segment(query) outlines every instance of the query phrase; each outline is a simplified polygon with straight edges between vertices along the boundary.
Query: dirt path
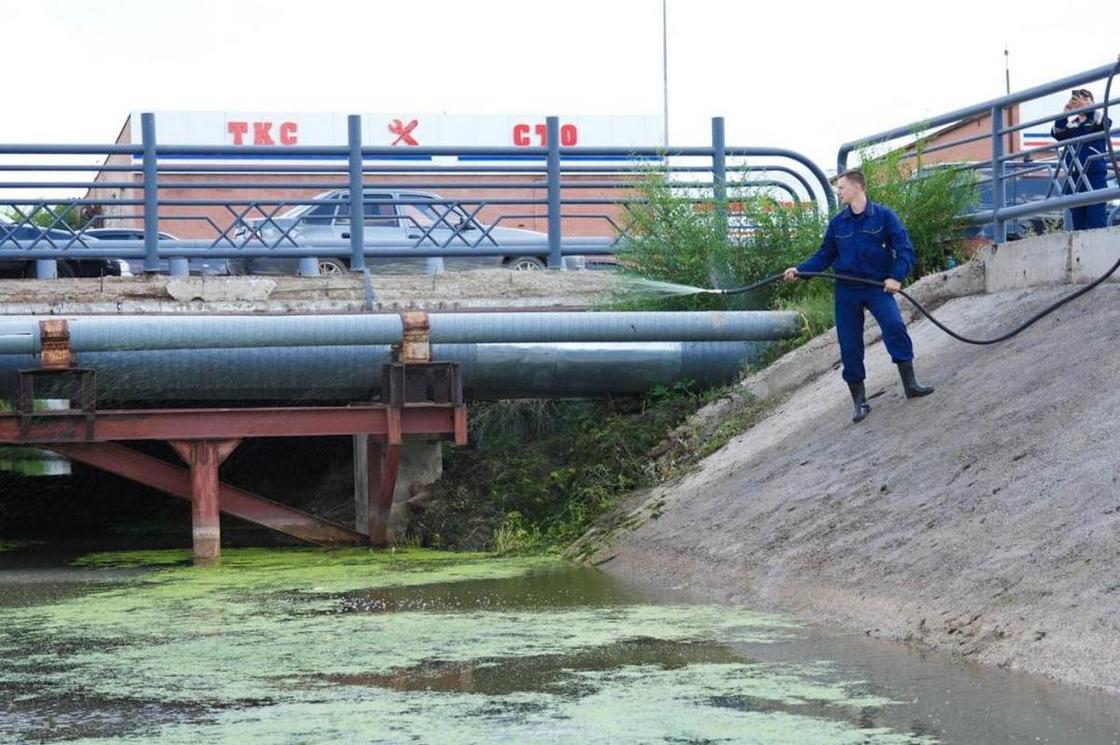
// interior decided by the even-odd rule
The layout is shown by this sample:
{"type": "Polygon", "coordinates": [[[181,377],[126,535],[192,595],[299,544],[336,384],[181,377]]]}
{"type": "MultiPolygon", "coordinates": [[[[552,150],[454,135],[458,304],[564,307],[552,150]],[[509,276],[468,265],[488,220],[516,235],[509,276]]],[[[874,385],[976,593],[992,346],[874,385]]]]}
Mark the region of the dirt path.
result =
{"type": "MultiPolygon", "coordinates": [[[[835,372],[798,389],[767,418],[704,461],[696,472],[656,490],[650,498],[666,502],[660,514],[596,555],[605,570],[706,594],[784,609],[812,620],[863,630],[875,636],[916,642],[990,664],[1006,665],[1120,693],[1120,286],[1104,286],[1009,342],[989,349],[958,344],[924,321],[912,325],[921,379],[939,388],[932,397],[907,402],[881,344],[868,347],[869,390],[874,410],[864,424],[851,425],[846,387],[835,372]]],[[[1063,287],[969,297],[947,302],[937,313],[949,325],[972,335],[991,336],[1070,290],[1063,287]]]]}

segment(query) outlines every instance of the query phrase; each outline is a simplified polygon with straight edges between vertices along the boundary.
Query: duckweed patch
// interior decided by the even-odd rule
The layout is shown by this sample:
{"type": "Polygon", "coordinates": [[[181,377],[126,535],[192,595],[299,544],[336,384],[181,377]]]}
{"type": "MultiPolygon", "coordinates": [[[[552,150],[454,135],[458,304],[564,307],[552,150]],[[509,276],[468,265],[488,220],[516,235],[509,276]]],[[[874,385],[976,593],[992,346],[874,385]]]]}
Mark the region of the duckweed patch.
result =
{"type": "Polygon", "coordinates": [[[609,742],[924,743],[929,741],[867,722],[895,705],[859,681],[846,681],[827,663],[797,666],[755,662],[737,650],[744,644],[768,644],[797,638],[801,627],[781,617],[720,605],[650,604],[596,572],[543,557],[500,558],[417,550],[393,551],[227,550],[219,568],[195,569],[184,552],[141,552],[92,555],[80,560],[90,571],[151,566],[151,572],[123,576],[115,587],[38,605],[0,609],[0,646],[8,663],[0,668],[0,721],[15,722],[19,732],[0,729],[0,742],[23,738],[84,742],[252,743],[349,741],[442,743],[525,742],[609,742]]]}

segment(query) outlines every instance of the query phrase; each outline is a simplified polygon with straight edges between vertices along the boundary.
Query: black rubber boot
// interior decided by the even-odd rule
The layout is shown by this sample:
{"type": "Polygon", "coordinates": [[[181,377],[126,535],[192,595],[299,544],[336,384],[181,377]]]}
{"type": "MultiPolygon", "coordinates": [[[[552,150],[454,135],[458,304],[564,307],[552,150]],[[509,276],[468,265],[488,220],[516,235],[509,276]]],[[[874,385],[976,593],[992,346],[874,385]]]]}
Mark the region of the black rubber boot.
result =
{"type": "Polygon", "coordinates": [[[926,396],[934,392],[934,388],[920,385],[916,380],[912,362],[904,362],[902,363],[897,363],[901,380],[904,387],[905,394],[907,398],[913,398],[926,396]]]}
{"type": "Polygon", "coordinates": [[[852,420],[855,424],[861,421],[871,412],[871,406],[867,403],[864,383],[850,383],[848,384],[854,406],[853,416],[852,420]]]}

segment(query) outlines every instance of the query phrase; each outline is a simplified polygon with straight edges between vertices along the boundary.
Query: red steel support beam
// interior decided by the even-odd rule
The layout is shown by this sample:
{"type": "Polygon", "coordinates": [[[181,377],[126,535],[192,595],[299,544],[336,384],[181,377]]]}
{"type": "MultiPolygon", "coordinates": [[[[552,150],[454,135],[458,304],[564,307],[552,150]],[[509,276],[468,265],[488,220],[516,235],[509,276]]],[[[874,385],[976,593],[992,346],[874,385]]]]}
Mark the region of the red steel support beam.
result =
{"type": "MultiPolygon", "coordinates": [[[[221,512],[319,545],[359,544],[366,541],[366,536],[354,530],[227,484],[219,484],[218,502],[221,512]]],[[[53,443],[46,447],[71,459],[127,478],[184,499],[192,499],[192,484],[190,472],[185,468],[120,445],[109,443],[53,443]]]]}
{"type": "Polygon", "coordinates": [[[388,530],[400,462],[402,443],[401,420],[402,409],[389,408],[387,412],[388,432],[384,443],[370,436],[367,444],[369,539],[371,544],[376,547],[383,547],[389,544],[388,530]]]}
{"type": "MultiPolygon", "coordinates": [[[[221,439],[254,437],[325,436],[360,434],[388,437],[388,407],[387,406],[293,407],[227,409],[97,410],[91,437],[87,437],[87,420],[85,416],[59,412],[40,412],[22,424],[19,414],[0,414],[0,443],[40,443],[139,440],[221,439]]],[[[454,435],[456,431],[455,407],[443,405],[410,405],[401,412],[401,432],[405,435],[454,435]]]]}
{"type": "Polygon", "coordinates": [[[468,428],[467,407],[464,405],[459,405],[454,408],[453,418],[454,424],[453,428],[454,430],[453,440],[455,445],[460,446],[466,446],[468,443],[468,428]]]}
{"type": "Polygon", "coordinates": [[[220,486],[219,467],[239,444],[241,440],[201,440],[197,441],[169,441],[170,445],[188,465],[190,470],[192,513],[192,539],[195,565],[209,565],[217,563],[220,557],[220,539],[219,500],[220,486]]]}

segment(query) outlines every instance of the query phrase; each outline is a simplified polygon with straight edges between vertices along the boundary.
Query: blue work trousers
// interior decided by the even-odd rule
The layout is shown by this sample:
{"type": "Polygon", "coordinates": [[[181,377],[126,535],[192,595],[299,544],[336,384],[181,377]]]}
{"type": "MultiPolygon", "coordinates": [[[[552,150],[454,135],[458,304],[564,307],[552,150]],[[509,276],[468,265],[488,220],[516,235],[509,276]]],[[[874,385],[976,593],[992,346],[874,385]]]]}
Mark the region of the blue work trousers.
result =
{"type": "Polygon", "coordinates": [[[881,288],[866,286],[855,287],[837,282],[835,290],[835,315],[837,331],[843,365],[842,379],[850,383],[859,383],[865,379],[863,331],[866,308],[877,321],[882,331],[883,341],[894,364],[913,361],[913,346],[895,299],[881,288]]]}

